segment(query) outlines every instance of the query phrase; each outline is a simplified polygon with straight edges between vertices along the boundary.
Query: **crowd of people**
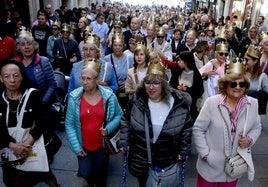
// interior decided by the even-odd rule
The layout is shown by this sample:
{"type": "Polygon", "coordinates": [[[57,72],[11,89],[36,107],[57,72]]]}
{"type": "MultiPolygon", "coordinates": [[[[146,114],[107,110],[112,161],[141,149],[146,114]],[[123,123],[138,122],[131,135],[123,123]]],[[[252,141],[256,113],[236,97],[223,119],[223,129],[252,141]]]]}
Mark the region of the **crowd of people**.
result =
{"type": "MultiPolygon", "coordinates": [[[[259,16],[258,22],[250,27],[244,35],[233,17],[215,19],[209,15],[207,9],[185,12],[182,8],[125,6],[119,3],[107,3],[100,6],[93,3],[91,7],[67,9],[64,5],[57,9],[49,4],[37,12],[36,20],[30,25],[24,25],[22,16],[12,17],[1,25],[0,35],[1,97],[0,133],[3,138],[0,142],[1,148],[7,147],[12,150],[17,157],[27,158],[35,141],[43,134],[46,145],[47,134],[55,130],[56,125],[51,116],[51,107],[55,100],[55,93],[58,86],[55,72],[63,72],[67,84],[65,92],[67,98],[63,103],[66,107],[65,129],[71,150],[78,156],[78,176],[84,178],[90,186],[105,187],[107,171],[109,156],[105,150],[103,138],[120,128],[120,150],[128,155],[129,170],[137,178],[140,187],[158,185],[179,187],[180,178],[166,180],[157,172],[171,171],[179,175],[181,171],[181,164],[191,156],[191,145],[195,146],[198,152],[197,169],[197,187],[212,187],[216,186],[235,187],[241,176],[231,177],[224,170],[227,142],[225,138],[229,138],[230,153],[228,158],[240,154],[239,149],[250,150],[260,135],[261,129],[260,114],[266,114],[268,95],[268,37],[263,16],[259,16]],[[17,142],[7,129],[15,126],[21,118],[17,118],[26,94],[30,88],[35,88],[27,102],[30,114],[26,112],[21,127],[32,128],[25,142],[17,142]]],[[[32,172],[22,171],[13,166],[3,167],[4,183],[9,187],[17,186],[22,183],[26,187],[45,181],[49,186],[60,186],[52,172],[32,172]]],[[[252,160],[244,159],[248,166],[248,173],[252,174],[252,160]]],[[[53,155],[47,153],[49,163],[53,162],[53,155]]]]}

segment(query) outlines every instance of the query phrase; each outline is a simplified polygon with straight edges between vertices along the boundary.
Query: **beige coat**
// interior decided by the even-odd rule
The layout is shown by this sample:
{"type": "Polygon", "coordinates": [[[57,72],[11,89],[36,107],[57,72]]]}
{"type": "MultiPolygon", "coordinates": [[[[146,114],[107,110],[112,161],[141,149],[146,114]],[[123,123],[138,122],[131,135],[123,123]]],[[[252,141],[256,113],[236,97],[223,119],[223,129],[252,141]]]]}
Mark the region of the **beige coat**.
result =
{"type": "MultiPolygon", "coordinates": [[[[221,109],[222,113],[228,124],[230,124],[230,120],[229,115],[227,109],[223,106],[219,105],[220,95],[215,95],[207,99],[193,127],[193,138],[198,154],[199,154],[196,166],[199,174],[206,180],[210,182],[228,182],[236,180],[235,178],[231,178],[224,173],[225,158],[226,160],[225,152],[225,148],[224,131],[225,123],[220,113],[219,106],[221,109]],[[201,158],[208,156],[206,161],[201,158]]],[[[238,142],[240,138],[239,134],[243,132],[245,122],[247,117],[247,126],[245,134],[251,137],[253,141],[252,145],[256,142],[261,132],[261,127],[260,118],[258,114],[258,105],[257,100],[251,97],[248,97],[248,107],[244,106],[242,110],[238,119],[238,123],[232,150],[231,151],[231,157],[239,153],[237,152],[243,152],[242,155],[246,160],[249,165],[249,179],[252,180],[252,174],[254,177],[254,168],[251,156],[246,149],[243,150],[238,147],[238,142]],[[247,113],[247,107],[249,110],[247,113]]],[[[229,127],[229,133],[231,133],[229,127]]]]}

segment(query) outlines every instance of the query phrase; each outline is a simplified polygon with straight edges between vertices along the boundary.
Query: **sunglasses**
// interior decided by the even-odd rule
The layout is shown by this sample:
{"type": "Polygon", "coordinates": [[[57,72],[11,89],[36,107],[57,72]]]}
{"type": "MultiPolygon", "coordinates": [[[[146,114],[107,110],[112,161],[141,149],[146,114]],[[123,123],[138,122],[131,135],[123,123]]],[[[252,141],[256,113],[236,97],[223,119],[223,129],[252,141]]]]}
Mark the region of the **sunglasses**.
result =
{"type": "Polygon", "coordinates": [[[62,31],[62,33],[68,33],[69,34],[71,32],[67,31],[62,31]]]}
{"type": "Polygon", "coordinates": [[[228,53],[217,53],[221,56],[225,55],[223,56],[227,57],[228,55],[228,53]]]}
{"type": "Polygon", "coordinates": [[[240,88],[244,88],[249,84],[246,82],[231,82],[230,85],[231,88],[236,88],[237,86],[238,84],[240,88]]]}
{"type": "Polygon", "coordinates": [[[157,38],[164,38],[166,36],[157,36],[157,38]]]}

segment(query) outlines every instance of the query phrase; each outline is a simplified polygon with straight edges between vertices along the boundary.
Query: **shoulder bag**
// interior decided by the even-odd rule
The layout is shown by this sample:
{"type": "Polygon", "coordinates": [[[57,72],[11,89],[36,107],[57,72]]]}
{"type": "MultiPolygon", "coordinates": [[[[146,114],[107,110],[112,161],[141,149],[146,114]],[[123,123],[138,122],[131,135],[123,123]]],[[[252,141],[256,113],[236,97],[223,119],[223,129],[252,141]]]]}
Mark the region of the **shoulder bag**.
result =
{"type": "MultiPolygon", "coordinates": [[[[17,165],[15,169],[26,171],[49,172],[49,168],[47,156],[45,148],[44,143],[43,135],[41,135],[39,139],[35,141],[32,147],[32,151],[21,165],[17,165]]],[[[17,125],[16,127],[8,128],[9,133],[16,141],[17,142],[21,142],[25,141],[29,134],[29,132],[31,128],[27,128],[25,129],[21,127],[25,110],[26,105],[29,97],[31,93],[34,89],[30,88],[27,92],[21,109],[19,113],[17,121],[17,125]]],[[[15,156],[13,154],[13,160],[15,156]]]]}
{"type": "MultiPolygon", "coordinates": [[[[225,150],[226,161],[225,162],[225,173],[229,176],[233,178],[238,178],[248,171],[248,165],[247,163],[242,156],[238,153],[237,155],[233,156],[231,156],[231,150],[232,148],[230,140],[231,140],[231,137],[229,137],[229,133],[228,132],[229,126],[223,115],[221,110],[219,106],[220,113],[225,123],[224,132],[225,150]]],[[[245,132],[247,124],[245,122],[243,133],[243,137],[245,136],[245,132]]],[[[248,108],[247,111],[248,113],[248,108]]]]}
{"type": "MultiPolygon", "coordinates": [[[[104,142],[104,147],[105,153],[110,154],[116,154],[120,152],[119,146],[120,134],[120,125],[115,131],[109,134],[103,138],[104,142]]],[[[105,128],[107,124],[106,119],[108,110],[109,98],[106,102],[105,107],[105,118],[103,128],[105,128]]]]}
{"type": "Polygon", "coordinates": [[[146,183],[146,187],[150,187],[154,186],[159,187],[167,187],[171,186],[176,187],[183,187],[184,185],[184,178],[180,172],[183,172],[180,168],[180,164],[179,163],[175,163],[165,168],[160,168],[156,166],[152,166],[152,160],[150,140],[149,131],[148,119],[146,113],[145,116],[145,126],[146,144],[148,160],[148,165],[150,166],[146,183]]]}

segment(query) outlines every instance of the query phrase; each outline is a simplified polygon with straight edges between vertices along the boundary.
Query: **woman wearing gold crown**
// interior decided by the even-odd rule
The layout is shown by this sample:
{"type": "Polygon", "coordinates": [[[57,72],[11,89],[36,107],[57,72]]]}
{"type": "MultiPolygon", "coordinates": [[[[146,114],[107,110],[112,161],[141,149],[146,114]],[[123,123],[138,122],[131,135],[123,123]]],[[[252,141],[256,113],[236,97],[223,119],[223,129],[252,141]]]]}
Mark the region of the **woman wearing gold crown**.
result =
{"type": "Polygon", "coordinates": [[[74,40],[70,38],[71,30],[71,26],[65,23],[61,25],[61,38],[55,41],[53,49],[53,55],[55,59],[55,60],[52,65],[55,70],[58,70],[62,72],[67,76],[69,76],[72,68],[73,63],[74,63],[81,60],[81,56],[80,51],[78,47],[78,43],[74,40]]]}
{"type": "MultiPolygon", "coordinates": [[[[83,85],[80,79],[80,75],[82,71],[84,64],[85,63],[87,59],[92,59],[99,60],[100,56],[100,41],[99,37],[92,32],[90,32],[86,38],[82,48],[84,59],[76,63],[74,63],[71,71],[70,76],[68,87],[68,94],[75,89],[83,85]]],[[[101,76],[100,79],[99,84],[105,85],[110,87],[113,91],[116,94],[118,90],[118,86],[116,80],[115,74],[113,73],[107,83],[103,82],[101,76]]],[[[101,72],[105,70],[106,69],[101,69],[101,72]]]]}
{"type": "Polygon", "coordinates": [[[171,88],[165,79],[166,73],[166,69],[160,62],[161,58],[154,58],[148,67],[146,76],[143,80],[128,104],[121,120],[120,139],[120,143],[121,151],[125,152],[128,151],[128,159],[129,171],[138,179],[140,187],[160,185],[164,187],[169,186],[179,186],[179,173],[180,171],[178,162],[182,156],[189,156],[190,152],[190,145],[192,122],[189,111],[189,94],[185,99],[181,91],[171,88]],[[148,131],[144,130],[148,127],[148,131]]]}
{"type": "Polygon", "coordinates": [[[104,156],[103,137],[113,132],[119,125],[122,112],[115,95],[113,94],[112,90],[104,86],[98,85],[100,69],[99,67],[98,60],[94,59],[87,59],[84,64],[82,72],[80,74],[82,86],[74,90],[69,94],[65,125],[67,136],[71,150],[77,155],[78,163],[78,175],[86,179],[89,186],[93,186],[102,187],[106,186],[106,176],[107,164],[106,164],[108,157],[104,156]],[[105,121],[106,127],[102,128],[105,121]]]}
{"type": "Polygon", "coordinates": [[[77,27],[79,27],[75,30],[74,31],[74,37],[76,38],[74,38],[78,44],[82,41],[84,40],[84,33],[89,23],[89,20],[85,17],[81,17],[78,22],[77,27]]]}
{"type": "Polygon", "coordinates": [[[259,113],[262,114],[266,114],[266,109],[268,97],[268,77],[263,71],[262,73],[262,69],[260,65],[260,60],[261,54],[260,50],[256,47],[254,46],[250,46],[247,50],[245,54],[244,59],[246,66],[247,72],[247,76],[250,82],[250,86],[248,95],[249,95],[258,99],[259,103],[259,113]]]}
{"type": "Polygon", "coordinates": [[[117,94],[120,105],[123,109],[125,107],[128,99],[128,97],[125,91],[125,82],[127,78],[128,69],[133,67],[133,60],[125,54],[123,53],[125,44],[124,41],[124,37],[123,35],[119,33],[115,33],[112,39],[112,45],[113,53],[105,56],[104,58],[100,59],[101,69],[103,70],[100,75],[100,77],[103,77],[101,81],[106,83],[107,85],[113,74],[115,74],[116,80],[118,86],[118,90],[119,90],[117,94]]]}
{"type": "MultiPolygon", "coordinates": [[[[203,78],[203,79],[207,80],[207,87],[205,87],[205,92],[206,90],[209,97],[211,96],[219,93],[218,86],[218,79],[222,76],[224,75],[225,65],[228,55],[228,50],[229,52],[228,46],[225,42],[221,43],[221,42],[216,45],[215,57],[216,58],[211,60],[202,67],[199,70],[200,73],[203,78]]],[[[206,99],[205,97],[204,100],[206,99]]]]}
{"type": "Polygon", "coordinates": [[[146,74],[147,69],[149,61],[149,53],[146,47],[143,43],[137,43],[134,52],[134,67],[129,69],[127,79],[125,83],[125,88],[127,95],[128,93],[130,97],[131,96],[135,93],[136,89],[141,81],[142,81],[146,74]]]}
{"type": "Polygon", "coordinates": [[[247,96],[247,92],[250,86],[250,84],[245,74],[245,69],[244,65],[240,59],[232,58],[226,68],[226,74],[219,79],[219,94],[209,97],[206,101],[199,114],[193,127],[193,140],[198,153],[198,158],[196,166],[198,174],[196,187],[213,187],[217,186],[226,187],[236,187],[238,180],[246,172],[250,181],[254,180],[254,167],[251,155],[251,148],[257,140],[261,132],[261,125],[257,107],[258,105],[257,100],[251,97],[247,96]],[[236,167],[233,171],[228,163],[234,162],[238,157],[241,165],[241,173],[238,173],[236,167]]]}

